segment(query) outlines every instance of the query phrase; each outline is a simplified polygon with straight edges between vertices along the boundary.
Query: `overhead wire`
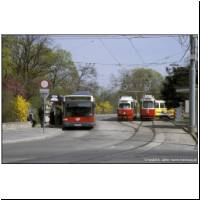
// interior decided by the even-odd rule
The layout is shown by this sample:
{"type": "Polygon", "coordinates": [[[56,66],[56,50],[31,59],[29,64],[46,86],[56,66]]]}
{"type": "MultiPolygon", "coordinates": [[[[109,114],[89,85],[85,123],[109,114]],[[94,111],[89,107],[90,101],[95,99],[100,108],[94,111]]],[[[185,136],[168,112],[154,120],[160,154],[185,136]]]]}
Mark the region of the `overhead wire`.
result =
{"type": "Polygon", "coordinates": [[[177,37],[178,35],[135,35],[134,36],[130,34],[123,34],[119,35],[106,35],[105,37],[101,35],[92,35],[92,37],[89,35],[87,35],[83,37],[75,36],[67,35],[55,35],[52,37],[62,37],[62,39],[89,39],[93,41],[88,42],[91,44],[94,40],[91,39],[98,39],[101,43],[104,48],[109,54],[116,62],[117,63],[106,63],[92,62],[74,61],[74,63],[89,63],[101,65],[114,66],[139,66],[156,65],[173,64],[179,62],[183,61],[182,60],[185,56],[189,48],[189,46],[186,50],[184,54],[179,61],[163,62],[157,62],[157,61],[169,59],[174,56],[180,54],[178,53],[172,55],[166,56],[154,62],[151,62],[145,63],[143,58],[138,50],[133,43],[131,39],[134,38],[154,38],[173,37],[177,37]],[[123,64],[119,62],[119,61],[107,47],[103,40],[101,39],[128,39],[129,42],[131,46],[137,54],[140,59],[141,59],[142,63],[137,63],[123,64]]]}
{"type": "MultiPolygon", "coordinates": [[[[140,66],[153,65],[157,65],[172,64],[178,64],[176,63],[180,61],[176,60],[172,61],[165,62],[167,61],[163,62],[159,62],[157,61],[162,61],[163,59],[163,61],[167,59],[169,59],[173,57],[182,53],[182,51],[180,52],[166,56],[157,60],[153,62],[143,63],[144,64],[138,63],[120,63],[121,66],[140,66]]],[[[96,61],[75,61],[73,62],[78,64],[81,63],[90,63],[99,65],[112,66],[119,66],[118,63],[103,63],[96,61]]]]}
{"type": "Polygon", "coordinates": [[[190,48],[190,46],[189,44],[183,55],[179,60],[180,63],[186,55],[190,48]]]}
{"type": "Polygon", "coordinates": [[[117,58],[115,57],[107,47],[103,41],[104,40],[100,39],[99,40],[104,48],[109,54],[118,64],[120,66],[121,65],[117,58]]]}
{"type": "Polygon", "coordinates": [[[143,58],[140,53],[134,45],[131,39],[129,38],[127,38],[131,46],[134,50],[138,56],[141,60],[143,64],[145,63],[143,58]]]}
{"type": "MultiPolygon", "coordinates": [[[[149,65],[158,65],[173,64],[177,62],[178,61],[172,61],[170,62],[153,62],[141,64],[139,63],[134,63],[126,64],[128,63],[124,64],[126,63],[120,63],[120,66],[125,66],[129,67],[134,66],[143,66],[145,67],[149,65]]],[[[93,62],[79,61],[74,61],[74,63],[80,64],[82,63],[83,65],[83,63],[87,64],[89,63],[98,65],[113,66],[119,66],[119,64],[115,63],[103,63],[97,62],[91,61],[93,62]]]]}
{"type": "Polygon", "coordinates": [[[125,39],[124,36],[130,38],[131,40],[131,38],[148,39],[156,39],[169,37],[172,38],[180,36],[178,34],[176,35],[144,35],[128,34],[112,35],[87,35],[81,34],[79,35],[52,35],[52,37],[57,37],[57,38],[59,37],[63,39],[118,39],[122,40],[120,39],[125,39]]]}

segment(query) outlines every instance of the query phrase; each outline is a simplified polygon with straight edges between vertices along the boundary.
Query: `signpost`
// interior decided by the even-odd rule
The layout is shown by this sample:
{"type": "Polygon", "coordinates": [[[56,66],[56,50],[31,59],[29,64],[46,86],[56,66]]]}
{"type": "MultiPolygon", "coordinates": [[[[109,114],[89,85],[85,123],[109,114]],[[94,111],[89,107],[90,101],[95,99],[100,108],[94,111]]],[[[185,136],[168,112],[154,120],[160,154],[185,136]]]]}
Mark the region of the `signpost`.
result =
{"type": "Polygon", "coordinates": [[[49,85],[47,80],[42,80],[40,84],[41,87],[40,90],[41,97],[43,98],[43,132],[44,134],[44,130],[45,116],[45,101],[47,98],[49,94],[49,88],[48,87],[49,85]]]}

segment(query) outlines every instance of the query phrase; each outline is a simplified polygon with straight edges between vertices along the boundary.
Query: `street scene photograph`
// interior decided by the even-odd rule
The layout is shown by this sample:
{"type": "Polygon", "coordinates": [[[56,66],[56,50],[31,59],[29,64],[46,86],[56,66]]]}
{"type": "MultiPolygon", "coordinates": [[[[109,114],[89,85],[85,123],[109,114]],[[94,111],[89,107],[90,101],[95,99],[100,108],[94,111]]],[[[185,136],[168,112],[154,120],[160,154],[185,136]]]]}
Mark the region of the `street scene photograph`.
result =
{"type": "Polygon", "coordinates": [[[48,34],[1,34],[1,58],[2,62],[1,73],[1,83],[2,87],[1,98],[1,113],[2,117],[1,132],[1,156],[2,164],[198,164],[198,158],[198,45],[198,35],[191,34],[48,34]]]}

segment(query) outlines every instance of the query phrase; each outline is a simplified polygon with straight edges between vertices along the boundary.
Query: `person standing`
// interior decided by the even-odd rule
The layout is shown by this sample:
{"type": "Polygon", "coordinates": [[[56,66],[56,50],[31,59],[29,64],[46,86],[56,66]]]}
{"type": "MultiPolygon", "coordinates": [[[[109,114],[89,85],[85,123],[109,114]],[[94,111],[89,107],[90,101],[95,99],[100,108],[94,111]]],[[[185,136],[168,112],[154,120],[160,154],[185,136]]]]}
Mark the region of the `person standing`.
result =
{"type": "Polygon", "coordinates": [[[40,121],[41,127],[41,129],[44,125],[44,110],[42,106],[39,108],[39,109],[38,113],[40,121]]]}
{"type": "Polygon", "coordinates": [[[34,113],[32,111],[29,115],[29,120],[31,121],[32,125],[32,127],[35,127],[36,123],[36,119],[34,113]]]}

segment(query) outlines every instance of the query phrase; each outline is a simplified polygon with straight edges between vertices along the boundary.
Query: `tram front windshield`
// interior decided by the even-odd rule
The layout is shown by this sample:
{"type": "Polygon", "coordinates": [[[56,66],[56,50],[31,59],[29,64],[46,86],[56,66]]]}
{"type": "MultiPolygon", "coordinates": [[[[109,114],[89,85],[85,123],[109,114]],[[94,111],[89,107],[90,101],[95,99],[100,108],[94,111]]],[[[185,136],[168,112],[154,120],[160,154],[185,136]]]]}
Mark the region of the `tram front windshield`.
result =
{"type": "Polygon", "coordinates": [[[129,109],[130,107],[130,103],[120,103],[119,106],[119,108],[124,109],[129,109]]]}
{"type": "Polygon", "coordinates": [[[144,101],[143,104],[143,108],[154,108],[154,102],[152,101],[144,101]]]}
{"type": "Polygon", "coordinates": [[[71,103],[66,102],[65,105],[65,117],[80,117],[91,116],[92,114],[92,103],[90,102],[69,102],[71,103]]]}

